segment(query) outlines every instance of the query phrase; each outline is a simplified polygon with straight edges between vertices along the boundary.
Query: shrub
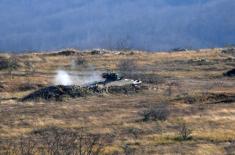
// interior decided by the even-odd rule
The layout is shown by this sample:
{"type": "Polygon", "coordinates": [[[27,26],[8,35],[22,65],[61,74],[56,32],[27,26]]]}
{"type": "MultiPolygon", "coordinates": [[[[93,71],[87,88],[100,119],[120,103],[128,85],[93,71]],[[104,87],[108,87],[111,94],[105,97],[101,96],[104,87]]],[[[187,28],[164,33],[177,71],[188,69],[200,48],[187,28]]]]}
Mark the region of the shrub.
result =
{"type": "Polygon", "coordinates": [[[77,57],[71,61],[71,69],[77,70],[77,69],[81,70],[82,69],[86,69],[86,71],[89,67],[89,65],[87,61],[84,57],[80,56],[77,57]]]}
{"type": "Polygon", "coordinates": [[[178,131],[179,129],[179,135],[178,140],[182,140],[180,141],[184,140],[183,141],[192,139],[192,135],[190,134],[192,134],[192,130],[189,128],[185,122],[181,123],[180,123],[179,127],[178,131]]]}
{"type": "Polygon", "coordinates": [[[184,102],[187,104],[193,104],[197,102],[197,99],[195,97],[191,96],[187,96],[184,98],[184,102]]]}
{"type": "Polygon", "coordinates": [[[33,75],[35,73],[35,69],[33,63],[31,61],[27,61],[25,62],[24,63],[24,64],[27,70],[26,70],[28,75],[33,75]]]}
{"type": "Polygon", "coordinates": [[[8,63],[9,63],[7,59],[1,59],[0,62],[0,70],[8,69],[8,63]]]}
{"type": "Polygon", "coordinates": [[[75,65],[84,65],[88,62],[87,61],[85,58],[81,57],[77,57],[76,61],[75,59],[74,61],[75,65]]]}
{"type": "Polygon", "coordinates": [[[163,121],[167,120],[167,119],[169,116],[170,112],[166,104],[161,104],[155,107],[151,107],[150,109],[144,111],[142,115],[143,115],[143,121],[152,121],[150,120],[154,121],[158,120],[163,121]]]}
{"type": "Polygon", "coordinates": [[[235,154],[235,141],[234,140],[230,142],[228,146],[225,147],[225,150],[228,155],[230,155],[231,153],[231,155],[235,154]]]}
{"type": "Polygon", "coordinates": [[[135,155],[136,153],[135,154],[136,150],[137,149],[133,148],[127,144],[125,144],[125,146],[124,144],[122,148],[123,150],[125,155],[135,155]]]}
{"type": "Polygon", "coordinates": [[[49,127],[47,128],[40,129],[38,130],[34,130],[30,135],[22,137],[18,140],[16,140],[8,144],[6,145],[8,145],[4,150],[5,152],[9,154],[26,155],[41,154],[56,155],[67,155],[71,154],[84,155],[97,155],[101,154],[103,146],[103,142],[101,140],[101,136],[99,135],[95,135],[86,133],[82,128],[78,131],[77,131],[70,129],[66,129],[54,127],[49,127]]]}
{"type": "Polygon", "coordinates": [[[138,135],[140,135],[144,132],[140,129],[138,128],[127,128],[125,132],[127,132],[128,135],[131,136],[136,139],[140,136],[138,135]]]}
{"type": "Polygon", "coordinates": [[[12,56],[13,57],[7,58],[9,59],[5,58],[1,58],[0,61],[0,70],[5,70],[3,69],[12,70],[16,69],[20,66],[19,65],[16,58],[12,56]]]}
{"type": "Polygon", "coordinates": [[[13,56],[9,57],[11,58],[6,59],[4,58],[0,60],[0,70],[8,70],[8,72],[12,79],[12,72],[18,68],[19,66],[17,58],[13,56]]]}

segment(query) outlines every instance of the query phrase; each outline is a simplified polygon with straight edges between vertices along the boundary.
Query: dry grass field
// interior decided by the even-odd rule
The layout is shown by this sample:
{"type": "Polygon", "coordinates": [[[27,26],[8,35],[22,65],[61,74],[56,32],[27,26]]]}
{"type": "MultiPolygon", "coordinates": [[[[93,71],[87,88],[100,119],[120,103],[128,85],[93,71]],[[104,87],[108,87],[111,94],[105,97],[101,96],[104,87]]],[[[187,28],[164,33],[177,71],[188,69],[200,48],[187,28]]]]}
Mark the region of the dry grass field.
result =
{"type": "Polygon", "coordinates": [[[128,155],[161,154],[210,155],[235,154],[235,77],[227,77],[222,74],[235,67],[234,51],[222,53],[223,49],[206,49],[195,51],[150,53],[137,51],[115,52],[80,52],[67,54],[61,53],[35,53],[15,55],[5,54],[0,54],[0,61],[13,60],[13,66],[3,67],[0,72],[0,154],[22,154],[26,155],[37,154],[94,154],[115,155],[124,154],[128,155]],[[72,74],[87,71],[97,71],[104,72],[108,71],[125,72],[126,77],[142,80],[146,88],[140,92],[129,94],[106,94],[75,98],[66,98],[61,101],[37,101],[21,102],[20,99],[26,95],[46,86],[53,85],[55,74],[58,69],[66,70],[72,74]],[[75,146],[71,148],[72,144],[82,139],[85,139],[81,149],[75,146]],[[77,135],[83,134],[84,138],[71,139],[77,135]],[[86,149],[91,151],[81,153],[86,149]],[[74,66],[73,61],[79,62],[74,66]],[[125,65],[120,62],[127,62],[125,65]]]}

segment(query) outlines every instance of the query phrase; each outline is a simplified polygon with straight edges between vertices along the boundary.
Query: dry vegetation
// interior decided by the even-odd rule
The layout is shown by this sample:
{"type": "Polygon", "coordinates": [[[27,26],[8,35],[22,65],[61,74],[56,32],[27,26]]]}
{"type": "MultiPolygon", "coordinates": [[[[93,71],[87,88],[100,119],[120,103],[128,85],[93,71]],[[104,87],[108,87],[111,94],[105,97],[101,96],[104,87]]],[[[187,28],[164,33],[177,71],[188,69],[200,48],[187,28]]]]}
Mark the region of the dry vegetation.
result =
{"type": "Polygon", "coordinates": [[[223,77],[223,73],[234,68],[235,64],[235,57],[230,51],[226,52],[222,49],[206,49],[208,50],[167,53],[123,52],[79,52],[40,54],[26,54],[18,55],[0,54],[0,62],[0,131],[0,154],[20,154],[24,155],[39,154],[81,154],[86,155],[91,154],[129,154],[185,154],[208,155],[235,154],[235,77],[223,77]],[[147,89],[135,94],[120,94],[116,95],[106,94],[99,96],[92,96],[72,99],[68,98],[58,102],[54,101],[20,102],[21,98],[30,93],[45,86],[52,85],[56,69],[63,69],[68,70],[72,73],[86,70],[113,71],[124,72],[126,76],[142,80],[147,89]]]}

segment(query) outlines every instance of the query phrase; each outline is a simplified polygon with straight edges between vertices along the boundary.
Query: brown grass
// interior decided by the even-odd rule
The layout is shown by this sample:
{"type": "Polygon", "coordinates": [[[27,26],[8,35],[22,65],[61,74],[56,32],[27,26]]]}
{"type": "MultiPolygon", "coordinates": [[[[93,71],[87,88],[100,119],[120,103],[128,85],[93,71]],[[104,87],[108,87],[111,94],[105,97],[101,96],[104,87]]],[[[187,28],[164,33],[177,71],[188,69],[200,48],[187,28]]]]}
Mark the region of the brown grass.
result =
{"type": "MultiPolygon", "coordinates": [[[[206,154],[210,155],[227,153],[225,147],[233,141],[235,141],[235,125],[234,120],[235,106],[235,102],[230,103],[208,104],[208,101],[200,100],[203,93],[218,93],[235,95],[235,79],[223,77],[223,72],[232,68],[231,64],[225,63],[228,56],[219,49],[208,49],[200,52],[192,51],[193,52],[161,53],[149,53],[141,52],[132,54],[126,53],[121,54],[109,53],[94,55],[87,53],[81,53],[81,55],[69,56],[51,56],[44,54],[31,54],[18,56],[21,61],[31,61],[35,69],[34,75],[27,75],[24,66],[13,72],[13,78],[12,80],[5,70],[0,71],[0,91],[1,98],[0,107],[0,147],[7,139],[13,141],[23,135],[27,135],[34,130],[40,128],[45,128],[49,126],[55,126],[63,128],[79,128],[84,127],[90,133],[110,135],[113,140],[104,147],[103,154],[124,154],[126,144],[131,148],[135,150],[135,154],[206,154]],[[71,61],[80,56],[91,66],[96,70],[117,70],[120,60],[134,59],[138,65],[138,71],[142,74],[147,74],[156,75],[165,79],[160,83],[144,83],[150,88],[138,94],[126,95],[113,95],[93,96],[85,98],[69,99],[69,98],[62,102],[49,102],[45,101],[21,103],[16,100],[35,90],[21,91],[17,89],[21,84],[27,83],[47,85],[53,84],[54,73],[58,69],[64,69],[71,70],[71,61]],[[170,114],[166,121],[153,121],[143,122],[141,113],[147,109],[156,106],[161,103],[167,103],[170,110],[170,114]],[[180,122],[185,121],[192,130],[192,140],[182,141],[177,140],[180,122]],[[215,63],[212,65],[200,65],[187,63],[196,59],[205,59],[215,63]],[[185,96],[197,97],[199,102],[188,104],[182,99],[185,96]]],[[[86,70],[83,68],[77,68],[76,71],[86,70]]]]}

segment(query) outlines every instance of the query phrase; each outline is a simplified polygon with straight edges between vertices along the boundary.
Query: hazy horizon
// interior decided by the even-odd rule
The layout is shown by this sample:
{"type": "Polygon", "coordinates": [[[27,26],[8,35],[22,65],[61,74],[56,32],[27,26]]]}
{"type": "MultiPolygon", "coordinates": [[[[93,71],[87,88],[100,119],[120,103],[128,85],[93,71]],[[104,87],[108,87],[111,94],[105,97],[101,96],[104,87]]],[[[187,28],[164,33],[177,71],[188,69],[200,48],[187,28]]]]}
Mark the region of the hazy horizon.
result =
{"type": "Polygon", "coordinates": [[[0,51],[45,51],[68,48],[90,49],[95,48],[118,49],[122,48],[137,49],[152,51],[169,50],[175,48],[204,48],[221,47],[235,43],[235,1],[227,0],[183,0],[179,1],[171,0],[121,0],[117,1],[109,0],[49,0],[51,1],[43,0],[1,0],[0,5],[0,24],[1,22],[0,32],[1,36],[0,41],[0,51]]]}

